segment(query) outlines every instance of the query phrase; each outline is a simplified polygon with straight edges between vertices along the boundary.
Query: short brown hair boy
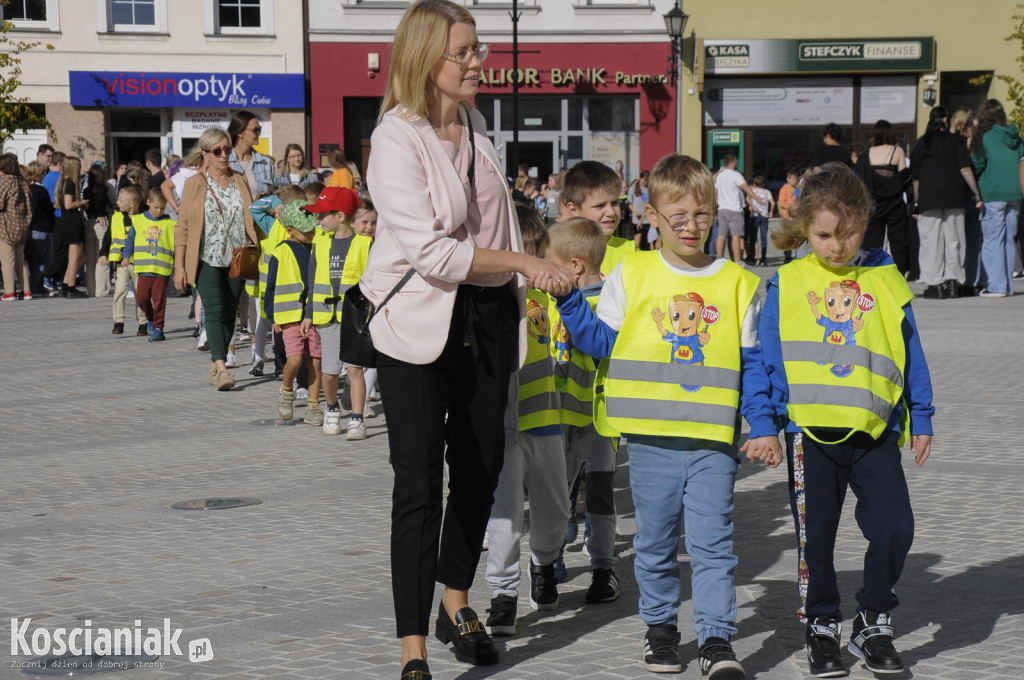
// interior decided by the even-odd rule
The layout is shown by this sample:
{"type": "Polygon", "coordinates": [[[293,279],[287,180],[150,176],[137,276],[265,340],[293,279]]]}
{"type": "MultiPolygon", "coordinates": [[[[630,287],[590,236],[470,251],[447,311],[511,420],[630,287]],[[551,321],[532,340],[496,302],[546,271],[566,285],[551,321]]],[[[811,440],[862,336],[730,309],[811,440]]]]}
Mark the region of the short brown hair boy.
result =
{"type": "Polygon", "coordinates": [[[607,191],[618,195],[620,191],[621,180],[612,168],[602,163],[595,161],[586,160],[578,163],[568,170],[564,179],[561,198],[567,205],[571,204],[578,209],[582,206],[588,195],[598,191],[607,191]]]}
{"type": "Polygon", "coordinates": [[[553,225],[548,233],[550,240],[549,250],[559,261],[567,263],[576,258],[582,261],[588,271],[599,271],[607,246],[607,240],[600,226],[588,218],[574,217],[553,225]]]}

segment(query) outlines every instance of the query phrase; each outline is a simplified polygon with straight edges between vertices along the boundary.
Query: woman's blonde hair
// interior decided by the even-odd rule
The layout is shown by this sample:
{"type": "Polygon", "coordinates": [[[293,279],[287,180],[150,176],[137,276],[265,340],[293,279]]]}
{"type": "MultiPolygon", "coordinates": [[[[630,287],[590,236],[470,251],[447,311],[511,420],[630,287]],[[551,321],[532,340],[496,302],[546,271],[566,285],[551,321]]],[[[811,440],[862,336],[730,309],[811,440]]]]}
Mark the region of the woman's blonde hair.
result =
{"type": "Polygon", "coordinates": [[[840,219],[834,235],[840,242],[856,231],[866,227],[873,206],[873,202],[864,183],[845,163],[831,162],[823,165],[820,171],[805,178],[793,219],[783,220],[781,229],[772,232],[771,237],[774,244],[782,250],[794,250],[808,240],[808,232],[818,213],[827,210],[837,215],[840,219]]]}
{"type": "Polygon", "coordinates": [[[217,142],[225,139],[230,147],[231,139],[229,135],[223,128],[213,126],[206,129],[200,136],[197,143],[197,148],[201,151],[207,151],[215,147],[217,142]]]}
{"type": "Polygon", "coordinates": [[[403,107],[404,114],[426,116],[431,106],[433,93],[431,72],[448,47],[449,32],[452,25],[459,23],[475,24],[475,20],[467,9],[448,0],[419,0],[406,11],[397,29],[391,52],[391,62],[385,91],[378,119],[379,124],[385,113],[397,106],[403,107]]]}
{"type": "Polygon", "coordinates": [[[81,162],[79,158],[74,156],[66,156],[62,165],[54,193],[54,205],[57,210],[64,210],[63,197],[65,190],[65,185],[70,184],[76,196],[80,195],[79,188],[81,177],[81,162]]]}

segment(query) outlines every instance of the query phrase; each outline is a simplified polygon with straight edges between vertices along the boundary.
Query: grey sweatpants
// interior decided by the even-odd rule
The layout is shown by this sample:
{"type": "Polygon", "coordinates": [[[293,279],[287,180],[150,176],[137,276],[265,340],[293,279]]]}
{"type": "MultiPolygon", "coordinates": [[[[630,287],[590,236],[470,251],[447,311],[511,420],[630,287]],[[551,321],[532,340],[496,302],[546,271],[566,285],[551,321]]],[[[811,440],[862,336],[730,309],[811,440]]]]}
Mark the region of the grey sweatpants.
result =
{"type": "Polygon", "coordinates": [[[486,580],[494,595],[517,596],[521,580],[520,557],[520,542],[523,532],[524,502],[524,487],[529,496],[530,512],[529,545],[532,563],[541,566],[551,564],[558,555],[563,543],[569,514],[569,503],[562,435],[538,436],[520,431],[514,444],[506,448],[504,463],[500,474],[488,525],[488,553],[486,580]]]}
{"type": "Polygon", "coordinates": [[[616,561],[614,550],[616,519],[614,496],[615,451],[610,438],[601,436],[591,424],[584,427],[564,426],[566,468],[568,484],[572,485],[577,475],[583,472],[586,485],[586,510],[591,524],[591,534],[587,545],[591,558],[591,567],[597,569],[613,569],[616,561]]]}

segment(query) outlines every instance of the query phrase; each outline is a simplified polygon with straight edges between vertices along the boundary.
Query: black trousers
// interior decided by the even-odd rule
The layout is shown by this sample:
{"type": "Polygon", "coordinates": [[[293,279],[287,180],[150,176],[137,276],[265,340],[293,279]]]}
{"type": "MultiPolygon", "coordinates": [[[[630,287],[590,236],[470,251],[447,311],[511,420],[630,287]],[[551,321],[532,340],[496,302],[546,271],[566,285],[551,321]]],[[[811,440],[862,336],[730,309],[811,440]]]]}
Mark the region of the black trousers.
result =
{"type": "Polygon", "coordinates": [[[834,552],[840,517],[848,486],[857,498],[855,519],[868,544],[863,563],[863,583],[856,595],[859,610],[890,611],[900,603],[893,590],[901,574],[914,537],[914,520],[898,442],[899,433],[887,432],[878,441],[865,434],[857,434],[840,444],[821,444],[800,433],[786,435],[791,505],[797,530],[799,568],[798,581],[803,601],[802,614],[810,620],[819,619],[841,621],[840,597],[834,564],[834,552]]]}
{"type": "Polygon", "coordinates": [[[905,205],[901,200],[899,204],[884,211],[876,211],[870,216],[862,248],[866,250],[874,248],[883,248],[887,236],[889,244],[889,251],[900,273],[915,279],[919,271],[917,265],[916,224],[912,224],[907,214],[905,205]]]}
{"type": "Polygon", "coordinates": [[[394,472],[391,547],[392,581],[398,637],[427,634],[436,582],[458,590],[468,590],[472,584],[504,455],[504,413],[508,398],[509,381],[518,357],[518,305],[509,287],[491,288],[459,286],[447,342],[440,357],[428,365],[415,365],[381,354],[378,358],[378,381],[389,430],[391,462],[394,472]],[[449,467],[448,502],[442,514],[444,461],[449,467]]]}

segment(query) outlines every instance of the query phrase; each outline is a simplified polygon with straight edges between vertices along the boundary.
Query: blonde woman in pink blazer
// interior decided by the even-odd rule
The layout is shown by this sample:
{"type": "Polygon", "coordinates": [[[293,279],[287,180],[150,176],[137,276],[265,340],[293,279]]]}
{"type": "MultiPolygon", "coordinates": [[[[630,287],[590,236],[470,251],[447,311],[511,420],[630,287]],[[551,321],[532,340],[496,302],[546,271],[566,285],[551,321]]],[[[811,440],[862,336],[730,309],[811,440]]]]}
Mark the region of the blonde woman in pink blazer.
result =
{"type": "Polygon", "coordinates": [[[436,635],[443,643],[452,642],[459,657],[480,665],[497,663],[498,653],[468,601],[503,456],[503,419],[511,376],[525,357],[525,289],[529,285],[562,295],[570,291],[572,276],[566,269],[524,254],[516,217],[501,164],[486,134],[484,119],[468,102],[477,92],[481,65],[489,49],[478,42],[472,14],[448,0],[421,0],[408,9],[397,30],[379,125],[373,135],[367,177],[379,217],[376,241],[360,286],[370,300],[379,305],[411,267],[415,273],[372,321],[371,334],[379,353],[378,378],[389,429],[391,461],[395,474],[392,519],[392,575],[398,636],[402,639],[402,678],[430,679],[425,643],[436,581],[446,586],[438,612],[436,635]],[[449,463],[449,496],[442,523],[443,463],[449,463]]]}

